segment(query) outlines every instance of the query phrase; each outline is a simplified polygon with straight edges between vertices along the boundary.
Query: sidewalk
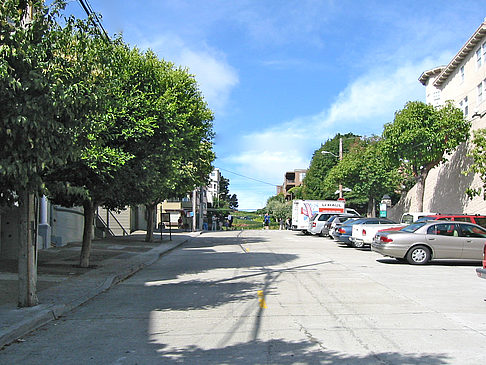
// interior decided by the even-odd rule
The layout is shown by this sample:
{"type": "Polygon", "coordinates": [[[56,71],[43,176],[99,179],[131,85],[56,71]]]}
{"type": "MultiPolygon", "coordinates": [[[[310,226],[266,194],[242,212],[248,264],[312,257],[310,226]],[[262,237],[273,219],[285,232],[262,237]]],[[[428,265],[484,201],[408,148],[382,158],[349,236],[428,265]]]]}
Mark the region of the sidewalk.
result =
{"type": "Polygon", "coordinates": [[[78,268],[81,247],[80,243],[69,244],[62,247],[40,250],[38,256],[38,269],[37,292],[40,305],[29,308],[17,308],[18,290],[17,262],[13,260],[0,260],[0,348],[12,342],[37,328],[77,307],[135,273],[141,269],[153,263],[164,254],[178,247],[193,237],[197,236],[202,232],[182,232],[172,233],[172,241],[169,240],[169,233],[164,232],[162,242],[158,233],[154,234],[154,242],[144,242],[145,232],[137,232],[129,236],[121,237],[114,237],[93,241],[90,258],[91,269],[78,268]]]}

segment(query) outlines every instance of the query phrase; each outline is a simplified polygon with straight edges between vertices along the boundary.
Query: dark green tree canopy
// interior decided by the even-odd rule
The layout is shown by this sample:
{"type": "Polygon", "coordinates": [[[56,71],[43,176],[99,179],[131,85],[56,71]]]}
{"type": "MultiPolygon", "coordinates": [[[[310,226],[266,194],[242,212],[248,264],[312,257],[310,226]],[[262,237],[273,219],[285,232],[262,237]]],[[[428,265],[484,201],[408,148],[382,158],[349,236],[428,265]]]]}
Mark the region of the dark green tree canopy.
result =
{"type": "Polygon", "coordinates": [[[359,141],[359,136],[349,133],[348,133],[343,135],[339,134],[325,142],[319,149],[314,152],[309,168],[304,179],[302,190],[302,194],[305,199],[315,199],[319,200],[324,199],[335,199],[335,189],[329,189],[329,187],[324,185],[325,178],[331,169],[338,163],[339,149],[339,141],[341,137],[343,140],[343,154],[347,153],[353,145],[359,141]],[[331,152],[333,154],[322,154],[323,151],[331,152]]]}
{"type": "Polygon", "coordinates": [[[90,66],[77,57],[79,49],[84,46],[83,42],[91,37],[92,28],[85,24],[77,24],[71,19],[63,28],[58,24],[59,12],[63,6],[62,2],[56,0],[47,8],[40,0],[29,2],[35,10],[32,22],[25,23],[26,1],[4,0],[0,4],[0,203],[12,202],[16,191],[22,190],[33,192],[40,191],[44,183],[43,175],[46,170],[61,166],[80,150],[80,136],[85,125],[91,122],[82,114],[92,105],[95,97],[90,89],[94,71],[90,66]],[[83,27],[82,36],[77,37],[75,27],[83,27]]]}

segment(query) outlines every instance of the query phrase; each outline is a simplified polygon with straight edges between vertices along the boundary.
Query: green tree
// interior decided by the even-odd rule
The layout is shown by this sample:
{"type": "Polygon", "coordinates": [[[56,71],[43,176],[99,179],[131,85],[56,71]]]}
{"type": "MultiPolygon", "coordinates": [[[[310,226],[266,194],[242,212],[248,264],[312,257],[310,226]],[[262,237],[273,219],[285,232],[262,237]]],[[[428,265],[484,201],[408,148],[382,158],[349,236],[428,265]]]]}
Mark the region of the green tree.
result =
{"type": "Polygon", "coordinates": [[[364,144],[357,144],[344,156],[342,161],[333,167],[327,176],[323,184],[333,187],[340,183],[352,190],[348,193],[344,193],[347,203],[367,203],[367,216],[375,216],[375,210],[377,202],[381,199],[384,194],[389,194],[398,189],[401,181],[401,177],[396,166],[392,165],[383,152],[381,144],[376,137],[364,140],[364,144]]]}
{"type": "Polygon", "coordinates": [[[221,175],[219,183],[219,199],[226,201],[230,200],[229,199],[230,194],[229,189],[229,179],[228,179],[221,175]]]}
{"type": "MultiPolygon", "coordinates": [[[[112,209],[121,209],[129,199],[124,188],[127,181],[121,178],[120,174],[127,162],[135,157],[128,148],[138,143],[148,134],[152,136],[154,127],[151,119],[141,118],[136,113],[130,113],[135,106],[150,102],[147,98],[147,94],[142,93],[134,85],[138,82],[150,82],[150,66],[143,62],[143,57],[139,57],[118,39],[109,44],[97,33],[90,34],[82,27],[75,27],[74,32],[77,47],[71,47],[72,57],[83,61],[84,69],[84,82],[90,86],[91,94],[96,97],[88,110],[80,110],[75,114],[80,118],[87,118],[93,122],[79,134],[77,142],[83,139],[87,140],[82,151],[70,159],[64,166],[51,170],[48,176],[49,198],[55,203],[65,206],[82,206],[84,213],[83,239],[80,260],[80,267],[89,267],[89,262],[91,247],[91,235],[94,215],[99,205],[112,209]]],[[[79,20],[76,24],[85,24],[79,20]]]]}
{"type": "Polygon", "coordinates": [[[229,209],[234,210],[238,208],[238,199],[236,194],[230,194],[229,187],[230,180],[221,175],[219,183],[219,187],[218,204],[221,205],[227,206],[229,209]]]}
{"type": "Polygon", "coordinates": [[[284,219],[291,218],[292,214],[292,201],[286,201],[283,194],[279,194],[268,198],[266,205],[264,209],[265,213],[270,213],[271,217],[279,221],[280,219],[284,219]]]}
{"type": "Polygon", "coordinates": [[[296,186],[292,188],[288,191],[292,198],[295,199],[304,199],[303,191],[303,187],[301,184],[300,186],[296,186]]]}
{"type": "Polygon", "coordinates": [[[403,164],[408,166],[411,170],[417,186],[416,198],[418,211],[423,211],[423,202],[425,182],[430,170],[445,160],[445,154],[452,153],[459,144],[467,140],[470,128],[470,122],[466,121],[461,110],[453,106],[452,102],[447,102],[444,106],[437,108],[429,104],[417,101],[406,103],[404,108],[396,113],[394,121],[385,125],[383,133],[383,149],[392,162],[398,165],[403,164]]]}
{"type": "Polygon", "coordinates": [[[20,223],[19,262],[19,306],[27,306],[36,305],[35,282],[36,273],[34,245],[32,241],[35,216],[33,209],[34,196],[43,190],[46,171],[63,165],[82,148],[82,140],[78,137],[85,125],[91,122],[86,118],[78,118],[79,112],[88,109],[94,98],[88,84],[84,83],[83,59],[72,58],[72,48],[77,48],[77,40],[73,38],[72,21],[63,26],[59,25],[60,13],[64,6],[63,1],[53,1],[49,7],[45,6],[41,0],[29,1],[4,0],[0,4],[0,197],[0,205],[9,206],[18,200],[21,213],[20,223]],[[28,272],[29,285],[23,286],[24,272],[28,272]],[[24,296],[24,288],[29,292],[24,296]]]}
{"type": "Polygon", "coordinates": [[[144,204],[148,213],[148,224],[146,240],[151,241],[153,237],[153,214],[157,205],[167,198],[183,196],[197,186],[207,185],[209,174],[213,170],[212,163],[215,157],[212,147],[213,132],[212,127],[213,114],[205,102],[194,77],[183,68],[175,68],[173,64],[158,59],[154,53],[147,52],[143,55],[155,71],[151,81],[147,80],[151,88],[147,94],[150,101],[136,106],[133,112],[146,119],[150,119],[154,126],[153,132],[129,149],[135,158],[128,162],[127,168],[136,179],[130,187],[129,192],[132,198],[130,204],[144,204]]]}
{"type": "Polygon", "coordinates": [[[82,82],[82,72],[80,63],[70,57],[73,40],[70,25],[62,29],[56,21],[63,4],[56,0],[51,8],[44,7],[42,1],[32,1],[31,6],[35,9],[33,20],[24,26],[27,10],[25,1],[5,0],[0,5],[0,124],[0,199],[2,204],[12,204],[17,198],[23,196],[19,192],[39,192],[44,185],[43,174],[46,169],[62,165],[81,148],[75,141],[82,125],[89,121],[85,118],[78,118],[77,110],[85,110],[93,98],[88,86],[82,82]]]}
{"type": "Polygon", "coordinates": [[[343,140],[343,154],[348,152],[352,145],[359,141],[359,137],[351,133],[348,133],[344,135],[338,134],[334,137],[326,141],[319,149],[314,152],[310,165],[303,182],[302,189],[302,195],[304,199],[315,199],[319,200],[326,199],[335,199],[335,189],[329,189],[329,186],[325,186],[324,183],[325,178],[333,166],[337,164],[339,152],[339,141],[341,137],[343,140]],[[322,154],[323,151],[331,152],[333,154],[322,154]]]}
{"type": "Polygon", "coordinates": [[[475,196],[480,196],[482,192],[483,199],[486,199],[486,129],[481,129],[474,131],[472,140],[473,146],[468,156],[472,157],[473,161],[469,167],[464,173],[466,174],[473,173],[478,174],[483,184],[484,185],[480,188],[475,189],[471,188],[467,189],[466,193],[471,199],[475,196]]]}
{"type": "Polygon", "coordinates": [[[239,204],[238,203],[238,199],[236,194],[232,194],[229,198],[229,207],[234,210],[236,210],[237,209],[239,204]]]}

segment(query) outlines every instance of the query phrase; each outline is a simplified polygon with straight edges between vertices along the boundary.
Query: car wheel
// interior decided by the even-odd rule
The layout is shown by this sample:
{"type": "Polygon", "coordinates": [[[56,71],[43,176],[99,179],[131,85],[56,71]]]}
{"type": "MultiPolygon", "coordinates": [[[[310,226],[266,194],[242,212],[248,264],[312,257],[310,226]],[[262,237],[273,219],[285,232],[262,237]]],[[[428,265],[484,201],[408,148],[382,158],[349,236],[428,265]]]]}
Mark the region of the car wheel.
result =
{"type": "Polygon", "coordinates": [[[417,265],[421,265],[425,264],[430,260],[431,256],[430,249],[424,246],[418,246],[413,247],[409,250],[406,257],[407,261],[411,264],[417,265]]]}
{"type": "Polygon", "coordinates": [[[354,241],[352,244],[354,248],[363,248],[364,246],[364,242],[362,241],[354,241]]]}

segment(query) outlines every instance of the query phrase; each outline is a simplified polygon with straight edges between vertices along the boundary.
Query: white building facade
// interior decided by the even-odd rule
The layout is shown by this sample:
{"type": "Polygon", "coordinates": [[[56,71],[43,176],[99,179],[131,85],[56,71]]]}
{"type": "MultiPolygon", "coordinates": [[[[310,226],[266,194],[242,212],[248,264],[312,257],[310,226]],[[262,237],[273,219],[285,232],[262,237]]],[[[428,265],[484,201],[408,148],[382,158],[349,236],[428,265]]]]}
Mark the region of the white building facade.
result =
{"type": "Polygon", "coordinates": [[[207,202],[213,204],[214,200],[218,198],[220,193],[220,186],[221,174],[219,169],[215,168],[210,174],[209,179],[210,177],[210,181],[208,186],[207,187],[207,202]]]}

